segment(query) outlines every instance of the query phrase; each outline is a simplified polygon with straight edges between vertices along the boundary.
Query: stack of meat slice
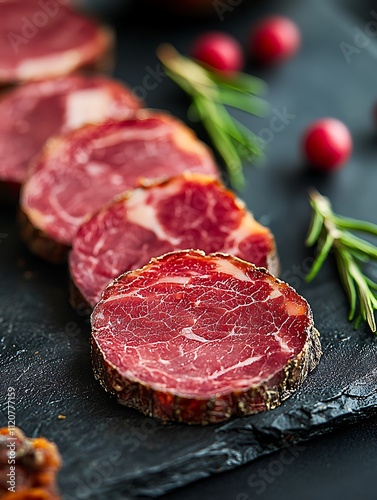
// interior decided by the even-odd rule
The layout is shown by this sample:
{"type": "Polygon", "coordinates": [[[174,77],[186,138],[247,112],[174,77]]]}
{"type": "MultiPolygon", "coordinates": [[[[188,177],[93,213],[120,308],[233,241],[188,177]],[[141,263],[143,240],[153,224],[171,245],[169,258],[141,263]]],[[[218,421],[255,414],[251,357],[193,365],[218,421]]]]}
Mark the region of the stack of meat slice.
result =
{"type": "Polygon", "coordinates": [[[216,175],[218,171],[211,153],[207,147],[196,138],[192,131],[179,121],[166,114],[140,110],[134,118],[126,120],[110,120],[98,125],[88,125],[49,142],[36,163],[32,174],[24,185],[21,196],[21,224],[22,236],[33,252],[53,262],[61,262],[66,258],[67,252],[78,229],[85,219],[122,192],[136,187],[141,179],[155,179],[168,177],[187,171],[216,175]]]}
{"type": "Polygon", "coordinates": [[[204,424],[223,421],[234,415],[246,415],[274,407],[291,394],[318,363],[321,353],[318,331],[314,328],[310,305],[290,287],[270,274],[279,272],[274,239],[269,230],[258,224],[242,203],[218,181],[219,173],[211,151],[180,121],[165,113],[141,110],[139,101],[124,86],[103,77],[66,76],[81,68],[98,68],[108,61],[113,38],[109,31],[74,11],[66,2],[35,0],[0,0],[2,20],[0,27],[0,85],[24,84],[4,95],[0,102],[0,184],[8,194],[16,194],[21,183],[20,210],[21,235],[35,254],[55,263],[64,262],[71,247],[72,304],[86,302],[92,310],[92,357],[95,374],[105,388],[116,395],[120,402],[160,419],[204,424]]]}
{"type": "Polygon", "coordinates": [[[70,257],[70,270],[73,283],[71,301],[74,307],[79,307],[84,302],[93,307],[100,299],[102,291],[112,280],[122,273],[146,265],[151,258],[176,250],[193,248],[203,250],[208,253],[216,251],[228,253],[267,268],[275,274],[278,270],[274,240],[269,230],[256,222],[251,213],[246,210],[243,203],[213,177],[201,174],[185,173],[166,181],[148,184],[121,196],[114,202],[104,207],[81,226],[73,241],[73,247],[70,257]]]}
{"type": "Polygon", "coordinates": [[[39,80],[68,74],[81,68],[100,68],[109,65],[112,59],[110,54],[113,43],[112,33],[106,28],[100,26],[70,8],[67,1],[31,0],[1,0],[0,49],[0,84],[5,85],[34,80],[39,80]]]}
{"type": "Polygon", "coordinates": [[[2,198],[15,199],[18,195],[20,186],[26,178],[32,160],[42,149],[47,140],[52,136],[64,133],[90,122],[100,122],[111,117],[130,117],[136,109],[140,109],[140,103],[124,85],[106,77],[98,76],[85,76],[73,75],[22,85],[4,94],[0,101],[0,114],[1,118],[0,127],[0,185],[2,198]]]}
{"type": "Polygon", "coordinates": [[[20,183],[24,180],[27,167],[35,154],[39,153],[46,140],[52,136],[93,121],[102,121],[111,116],[130,116],[130,111],[140,107],[138,100],[126,89],[116,82],[98,78],[66,77],[79,70],[96,71],[112,67],[113,37],[112,31],[77,12],[67,1],[43,0],[1,0],[0,49],[0,86],[7,90],[16,84],[24,84],[28,82],[41,82],[23,86],[1,96],[0,105],[1,122],[0,127],[0,200],[14,200],[18,198],[20,183]]]}

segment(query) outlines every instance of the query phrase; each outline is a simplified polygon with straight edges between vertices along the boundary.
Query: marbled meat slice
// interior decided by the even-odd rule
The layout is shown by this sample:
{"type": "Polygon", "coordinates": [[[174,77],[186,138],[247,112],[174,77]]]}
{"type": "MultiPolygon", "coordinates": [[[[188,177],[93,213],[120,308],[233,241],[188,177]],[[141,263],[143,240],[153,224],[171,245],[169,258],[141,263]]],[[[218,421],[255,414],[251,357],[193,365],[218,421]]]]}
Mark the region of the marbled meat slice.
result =
{"type": "Polygon", "coordinates": [[[131,117],[135,110],[141,107],[139,100],[124,85],[106,77],[73,75],[55,79],[26,84],[18,87],[2,96],[0,103],[0,158],[0,181],[18,186],[25,180],[28,167],[31,161],[42,149],[46,141],[54,135],[65,133],[88,123],[101,122],[111,117],[117,118],[124,118],[131,117]]]}
{"type": "Polygon", "coordinates": [[[65,75],[83,67],[94,68],[108,65],[108,61],[112,59],[111,50],[113,43],[113,37],[108,28],[101,27],[91,20],[70,8],[67,1],[31,0],[1,0],[0,47],[0,84],[9,84],[48,78],[65,75]]]}
{"type": "Polygon", "coordinates": [[[122,192],[136,187],[141,179],[150,179],[166,178],[187,171],[219,175],[210,150],[198,140],[192,131],[181,122],[166,114],[142,110],[137,113],[137,117],[127,120],[111,120],[98,125],[88,125],[60,137],[55,141],[50,141],[40,156],[32,174],[24,185],[21,195],[21,235],[35,253],[51,261],[58,262],[64,260],[78,228],[86,218],[122,192]]]}
{"type": "Polygon", "coordinates": [[[0,497],[4,500],[60,500],[60,496],[56,480],[56,475],[61,466],[61,458],[56,445],[41,437],[32,439],[27,438],[19,427],[0,428],[0,497]]]}
{"type": "Polygon", "coordinates": [[[105,389],[116,395],[120,403],[138,409],[143,413],[160,419],[202,424],[224,421],[234,415],[247,415],[276,407],[292,393],[318,363],[321,355],[319,335],[313,325],[312,312],[307,302],[288,285],[274,277],[266,270],[231,256],[218,253],[206,255],[202,252],[190,250],[173,252],[153,260],[144,268],[123,274],[106,288],[92,315],[92,358],[95,375],[105,389]]]}
{"type": "Polygon", "coordinates": [[[193,248],[203,250],[208,253],[215,252],[229,253],[260,266],[268,268],[272,274],[277,274],[278,268],[274,239],[269,230],[258,223],[240,200],[213,177],[201,174],[185,173],[165,181],[140,187],[123,195],[111,204],[104,207],[80,227],[74,239],[69,261],[72,283],[71,303],[75,307],[84,302],[93,307],[99,301],[103,289],[115,278],[124,272],[144,266],[151,258],[176,250],[193,248]]]}

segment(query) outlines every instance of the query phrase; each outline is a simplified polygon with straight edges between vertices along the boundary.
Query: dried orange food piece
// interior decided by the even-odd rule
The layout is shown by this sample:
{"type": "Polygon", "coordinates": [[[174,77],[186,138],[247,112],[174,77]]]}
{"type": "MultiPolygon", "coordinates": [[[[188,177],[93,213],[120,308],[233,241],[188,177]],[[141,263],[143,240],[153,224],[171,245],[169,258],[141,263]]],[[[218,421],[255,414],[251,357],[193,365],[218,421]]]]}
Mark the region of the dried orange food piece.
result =
{"type": "Polygon", "coordinates": [[[61,499],[56,482],[56,475],[61,466],[61,457],[55,444],[43,438],[28,439],[19,428],[0,428],[0,497],[4,500],[56,500],[61,499]]]}

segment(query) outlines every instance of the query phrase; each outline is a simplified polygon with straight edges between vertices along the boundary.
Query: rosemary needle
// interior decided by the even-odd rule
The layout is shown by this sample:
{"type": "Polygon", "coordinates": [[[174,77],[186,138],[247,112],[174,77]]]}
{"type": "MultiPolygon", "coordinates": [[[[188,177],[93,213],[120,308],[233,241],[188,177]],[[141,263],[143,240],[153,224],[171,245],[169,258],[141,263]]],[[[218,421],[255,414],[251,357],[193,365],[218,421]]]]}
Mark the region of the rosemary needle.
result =
{"type": "Polygon", "coordinates": [[[333,250],[341,282],[348,298],[350,306],[348,320],[353,321],[356,316],[355,329],[363,321],[367,322],[372,332],[376,332],[376,323],[374,314],[377,309],[377,284],[362,271],[362,263],[372,260],[377,260],[377,247],[350,232],[357,231],[377,236],[377,225],[356,219],[339,216],[334,213],[329,200],[316,191],[309,192],[310,203],[313,211],[310,229],[306,241],[307,246],[318,245],[318,254],[306,278],[308,282],[315,278],[331,250],[333,250]]]}
{"type": "Polygon", "coordinates": [[[256,156],[263,156],[263,151],[260,139],[229,113],[226,106],[237,108],[257,116],[264,116],[268,108],[266,102],[260,97],[266,86],[263,80],[243,73],[238,73],[228,76],[224,76],[192,59],[180,55],[171,45],[165,44],[157,48],[157,55],[164,67],[166,74],[174,81],[191,97],[192,101],[189,111],[190,116],[194,115],[201,121],[218,152],[224,160],[228,172],[230,184],[236,188],[244,187],[243,160],[249,161],[256,156]]]}

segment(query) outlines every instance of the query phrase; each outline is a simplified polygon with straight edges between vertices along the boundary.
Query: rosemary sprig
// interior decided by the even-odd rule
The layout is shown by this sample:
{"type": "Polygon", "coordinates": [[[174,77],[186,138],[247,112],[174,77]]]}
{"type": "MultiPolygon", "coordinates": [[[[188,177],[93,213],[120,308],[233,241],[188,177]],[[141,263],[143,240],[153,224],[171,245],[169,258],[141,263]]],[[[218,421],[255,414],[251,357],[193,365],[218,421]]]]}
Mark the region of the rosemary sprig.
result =
{"type": "Polygon", "coordinates": [[[348,298],[350,306],[348,320],[353,321],[357,313],[355,328],[363,321],[367,322],[372,332],[376,332],[376,324],[374,313],[377,309],[377,284],[362,271],[362,263],[372,260],[377,260],[377,247],[350,232],[351,231],[358,231],[377,236],[377,225],[355,219],[343,217],[335,214],[332,210],[330,201],[316,191],[309,192],[310,203],[313,210],[311,226],[306,241],[307,246],[318,244],[318,254],[306,278],[310,282],[318,273],[332,248],[334,253],[341,282],[348,298]]]}
{"type": "Polygon", "coordinates": [[[243,160],[251,161],[254,156],[264,156],[258,137],[228,112],[226,105],[259,116],[264,116],[268,108],[267,103],[260,97],[266,86],[263,80],[243,73],[238,73],[231,76],[222,76],[219,72],[213,71],[191,58],[182,56],[170,45],[165,44],[157,48],[157,55],[169,77],[179,85],[193,99],[188,114],[201,120],[214,145],[224,161],[227,168],[230,184],[236,188],[244,187],[243,160]]]}

